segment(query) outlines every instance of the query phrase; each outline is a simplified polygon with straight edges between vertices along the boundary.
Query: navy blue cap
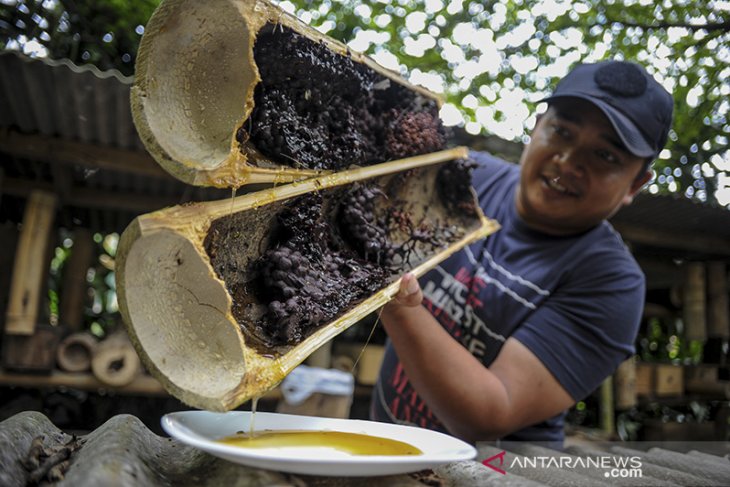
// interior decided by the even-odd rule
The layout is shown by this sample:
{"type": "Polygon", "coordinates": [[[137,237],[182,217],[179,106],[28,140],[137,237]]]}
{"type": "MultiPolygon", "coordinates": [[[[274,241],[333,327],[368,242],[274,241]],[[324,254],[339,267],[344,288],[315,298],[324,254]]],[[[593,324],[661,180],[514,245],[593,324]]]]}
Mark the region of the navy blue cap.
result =
{"type": "Polygon", "coordinates": [[[575,97],[587,100],[597,106],[608,118],[628,150],[636,156],[656,158],[665,145],[672,122],[673,98],[643,67],[633,63],[622,61],[605,61],[599,63],[578,65],[559,82],[553,94],[542,101],[549,101],[566,97],[575,97]]]}

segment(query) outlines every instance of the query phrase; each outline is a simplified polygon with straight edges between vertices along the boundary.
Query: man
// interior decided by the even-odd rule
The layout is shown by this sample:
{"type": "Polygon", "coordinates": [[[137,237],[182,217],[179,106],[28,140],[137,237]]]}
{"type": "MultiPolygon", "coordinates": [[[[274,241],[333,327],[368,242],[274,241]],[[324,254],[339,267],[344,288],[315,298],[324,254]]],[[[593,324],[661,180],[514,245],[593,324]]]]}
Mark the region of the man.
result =
{"type": "Polygon", "coordinates": [[[471,153],[478,165],[473,174],[473,184],[485,214],[501,223],[502,230],[454,255],[418,282],[411,274],[404,275],[398,296],[382,310],[381,321],[390,338],[370,412],[374,419],[443,430],[469,441],[504,439],[562,443],[564,410],[591,393],[621,362],[632,355],[645,295],[644,275],[606,219],[628,203],[650,178],[649,165],[665,145],[672,118],[673,99],[644,69],[632,63],[612,61],[575,67],[558,85],[523,152],[519,167],[482,153],[471,153]]]}

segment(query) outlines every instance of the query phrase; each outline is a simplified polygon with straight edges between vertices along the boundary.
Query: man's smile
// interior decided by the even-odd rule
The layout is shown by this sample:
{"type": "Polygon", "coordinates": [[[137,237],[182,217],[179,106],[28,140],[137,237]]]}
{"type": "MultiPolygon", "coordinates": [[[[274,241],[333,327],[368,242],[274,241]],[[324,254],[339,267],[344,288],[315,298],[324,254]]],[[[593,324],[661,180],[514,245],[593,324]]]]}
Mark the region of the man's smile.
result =
{"type": "Polygon", "coordinates": [[[559,176],[542,176],[542,181],[545,186],[550,190],[564,196],[577,197],[578,193],[573,189],[566,185],[564,180],[559,176]]]}

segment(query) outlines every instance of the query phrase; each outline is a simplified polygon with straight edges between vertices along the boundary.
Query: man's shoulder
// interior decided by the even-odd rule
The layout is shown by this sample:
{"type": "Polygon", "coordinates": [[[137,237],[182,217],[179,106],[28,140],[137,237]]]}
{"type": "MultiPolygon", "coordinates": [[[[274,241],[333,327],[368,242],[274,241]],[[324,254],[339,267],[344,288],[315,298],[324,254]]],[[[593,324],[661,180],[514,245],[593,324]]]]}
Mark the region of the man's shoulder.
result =
{"type": "MultiPolygon", "coordinates": [[[[529,231],[515,231],[497,232],[489,238],[500,239],[504,248],[514,249],[513,264],[519,266],[523,264],[529,267],[538,262],[547,281],[552,282],[552,277],[562,276],[554,282],[575,283],[595,282],[606,280],[625,279],[632,282],[644,279],[642,270],[620,235],[608,222],[603,222],[595,228],[580,235],[569,237],[557,237],[529,231]]],[[[519,226],[518,222],[512,223],[508,220],[499,222],[504,226],[512,224],[519,226]]],[[[540,281],[540,277],[535,277],[536,282],[540,281]]],[[[519,272],[519,268],[515,268],[515,272],[519,272]]]]}
{"type": "Polygon", "coordinates": [[[579,268],[582,264],[590,266],[594,273],[600,268],[611,274],[620,273],[626,273],[634,275],[643,279],[643,272],[622,237],[607,220],[603,222],[586,234],[583,244],[584,251],[580,257],[576,254],[576,263],[579,268]]]}
{"type": "Polygon", "coordinates": [[[487,166],[494,168],[513,169],[518,167],[517,165],[500,158],[488,152],[483,151],[469,150],[469,158],[481,166],[487,166]]]}
{"type": "Polygon", "coordinates": [[[469,151],[470,160],[476,163],[476,167],[472,173],[472,183],[480,199],[481,205],[485,204],[484,198],[494,196],[500,198],[506,195],[501,193],[508,190],[516,184],[519,178],[519,165],[508,162],[489,153],[477,151],[469,151]],[[492,194],[496,191],[497,194],[492,194]]]}

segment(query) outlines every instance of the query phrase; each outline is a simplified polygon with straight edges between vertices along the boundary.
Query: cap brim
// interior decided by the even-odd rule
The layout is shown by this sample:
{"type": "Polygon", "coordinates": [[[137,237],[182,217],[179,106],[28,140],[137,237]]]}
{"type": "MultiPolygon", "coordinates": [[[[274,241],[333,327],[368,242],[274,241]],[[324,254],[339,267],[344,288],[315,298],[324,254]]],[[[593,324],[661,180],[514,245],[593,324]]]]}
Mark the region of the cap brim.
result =
{"type": "Polygon", "coordinates": [[[586,100],[598,107],[606,116],[612,125],[621,140],[629,152],[638,157],[656,157],[654,149],[647,143],[638,127],[627,117],[610,105],[603,101],[586,95],[577,94],[563,95],[550,96],[539,101],[542,102],[548,102],[556,99],[565,98],[577,98],[586,100]]]}

